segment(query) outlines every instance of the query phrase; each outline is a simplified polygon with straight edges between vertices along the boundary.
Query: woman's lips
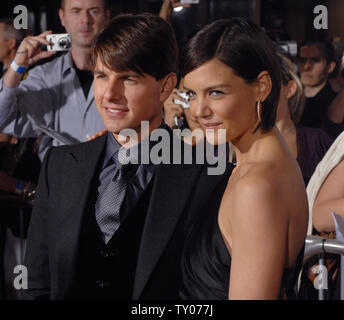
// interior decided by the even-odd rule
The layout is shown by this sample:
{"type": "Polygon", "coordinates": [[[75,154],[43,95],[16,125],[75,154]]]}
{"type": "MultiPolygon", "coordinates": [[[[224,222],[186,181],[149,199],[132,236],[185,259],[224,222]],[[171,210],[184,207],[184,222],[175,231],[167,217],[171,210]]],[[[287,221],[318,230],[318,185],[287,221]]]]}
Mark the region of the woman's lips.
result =
{"type": "Polygon", "coordinates": [[[220,123],[201,123],[202,126],[206,129],[214,129],[218,127],[218,126],[222,124],[220,123]]]}

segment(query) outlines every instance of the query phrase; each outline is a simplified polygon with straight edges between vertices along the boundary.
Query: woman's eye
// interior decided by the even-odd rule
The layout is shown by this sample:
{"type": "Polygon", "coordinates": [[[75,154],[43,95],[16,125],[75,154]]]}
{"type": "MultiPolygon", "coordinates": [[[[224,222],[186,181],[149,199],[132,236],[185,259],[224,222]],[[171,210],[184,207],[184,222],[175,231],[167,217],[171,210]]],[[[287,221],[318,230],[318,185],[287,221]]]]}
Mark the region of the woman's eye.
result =
{"type": "Polygon", "coordinates": [[[209,92],[211,96],[218,96],[223,95],[223,92],[218,90],[212,90],[209,92]]]}

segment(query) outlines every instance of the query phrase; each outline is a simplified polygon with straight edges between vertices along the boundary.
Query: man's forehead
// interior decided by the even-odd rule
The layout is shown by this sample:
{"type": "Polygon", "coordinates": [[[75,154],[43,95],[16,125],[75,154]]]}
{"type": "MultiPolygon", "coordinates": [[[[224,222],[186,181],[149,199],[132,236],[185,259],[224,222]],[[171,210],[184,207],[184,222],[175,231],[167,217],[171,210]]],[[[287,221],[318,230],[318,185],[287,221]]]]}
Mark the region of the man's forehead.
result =
{"type": "Polygon", "coordinates": [[[315,45],[311,45],[309,46],[305,46],[301,47],[300,54],[301,57],[324,57],[323,52],[315,45]]]}
{"type": "Polygon", "coordinates": [[[104,0],[64,0],[64,4],[66,8],[71,8],[75,7],[80,8],[93,8],[95,7],[104,8],[104,0]]]}
{"type": "Polygon", "coordinates": [[[131,70],[116,70],[116,68],[111,68],[111,69],[103,63],[99,57],[98,56],[94,70],[96,72],[100,72],[118,74],[116,75],[127,74],[135,74],[138,76],[140,75],[136,72],[131,70]]]}

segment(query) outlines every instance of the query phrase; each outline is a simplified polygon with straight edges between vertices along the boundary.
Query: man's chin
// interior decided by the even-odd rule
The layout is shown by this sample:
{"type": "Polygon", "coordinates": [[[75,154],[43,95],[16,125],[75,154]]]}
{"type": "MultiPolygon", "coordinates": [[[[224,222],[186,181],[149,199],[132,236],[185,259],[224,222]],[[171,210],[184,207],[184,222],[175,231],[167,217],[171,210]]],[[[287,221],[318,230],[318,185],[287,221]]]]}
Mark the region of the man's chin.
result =
{"type": "Polygon", "coordinates": [[[89,39],[85,39],[76,41],[73,42],[74,46],[76,46],[82,48],[88,49],[92,48],[93,42],[93,38],[91,39],[87,38],[89,39]]]}

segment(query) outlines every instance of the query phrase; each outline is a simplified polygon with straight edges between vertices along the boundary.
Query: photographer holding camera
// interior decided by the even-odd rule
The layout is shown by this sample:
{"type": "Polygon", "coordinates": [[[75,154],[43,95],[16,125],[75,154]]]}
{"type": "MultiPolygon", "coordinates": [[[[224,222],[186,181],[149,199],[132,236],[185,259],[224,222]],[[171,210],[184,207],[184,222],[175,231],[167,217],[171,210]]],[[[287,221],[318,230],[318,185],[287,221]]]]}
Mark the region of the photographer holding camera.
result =
{"type": "MultiPolygon", "coordinates": [[[[72,39],[71,50],[64,54],[46,63],[36,66],[30,70],[28,77],[24,80],[20,81],[23,73],[31,66],[41,60],[50,57],[56,53],[55,51],[43,51],[40,46],[52,44],[45,38],[52,32],[47,31],[37,36],[29,36],[22,41],[10,66],[0,82],[0,132],[13,134],[19,137],[33,137],[42,135],[42,129],[46,128],[63,135],[66,140],[73,142],[87,141],[88,137],[103,129],[104,125],[97,111],[93,95],[93,78],[89,65],[91,54],[91,48],[93,41],[106,24],[111,14],[106,5],[106,0],[62,0],[59,12],[60,21],[72,39]]],[[[40,153],[41,160],[49,146],[62,144],[59,140],[46,136],[41,140],[40,153]]]]}

